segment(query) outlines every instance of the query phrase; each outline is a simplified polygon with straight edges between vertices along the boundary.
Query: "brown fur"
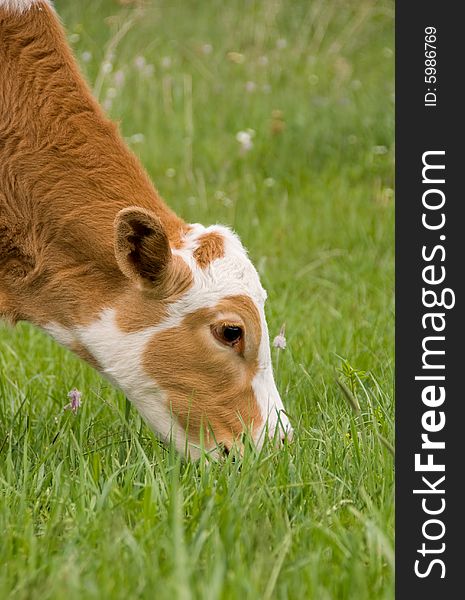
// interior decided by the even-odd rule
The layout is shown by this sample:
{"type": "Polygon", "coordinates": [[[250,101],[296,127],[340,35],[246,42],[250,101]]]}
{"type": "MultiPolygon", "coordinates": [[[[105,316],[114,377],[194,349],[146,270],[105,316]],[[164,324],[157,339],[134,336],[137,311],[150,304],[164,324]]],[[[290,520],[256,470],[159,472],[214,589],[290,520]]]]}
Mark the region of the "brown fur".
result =
{"type": "MultiPolygon", "coordinates": [[[[189,227],[164,204],[134,155],[125,146],[115,125],[108,121],[80,75],[54,11],[42,1],[20,15],[0,8],[0,315],[14,322],[22,319],[60,331],[60,326],[70,333],[79,325],[89,325],[106,306],[115,309],[116,323],[123,332],[136,332],[161,322],[168,315],[168,304],[179,298],[192,284],[192,274],[186,263],[170,249],[181,247],[189,227]]],[[[207,445],[211,445],[210,427],[218,441],[230,445],[243,429],[243,423],[256,429],[263,420],[251,385],[258,368],[258,352],[261,336],[260,317],[252,300],[242,295],[225,299],[215,307],[198,310],[186,316],[180,326],[156,334],[146,349],[143,368],[165,392],[172,411],[188,431],[189,439],[198,439],[203,428],[207,445]],[[214,338],[211,327],[225,322],[240,323],[245,331],[244,340],[232,349],[214,338]]],[[[200,237],[194,256],[201,269],[224,255],[224,238],[212,231],[200,237]]],[[[101,367],[86,347],[62,337],[72,350],[100,371],[101,367]]]]}
{"type": "Polygon", "coordinates": [[[154,288],[147,287],[135,294],[131,286],[125,293],[120,295],[113,305],[116,311],[116,322],[120,330],[126,333],[136,332],[160,323],[167,317],[169,304],[177,300],[192,284],[192,273],[184,261],[178,256],[172,256],[171,265],[165,278],[160,285],[154,288]],[[160,296],[160,288],[163,292],[160,296]]]}
{"type": "Polygon", "coordinates": [[[108,120],[92,96],[78,69],[69,49],[61,26],[52,10],[45,3],[39,3],[20,15],[0,8],[0,284],[0,315],[15,321],[22,317],[42,326],[52,320],[64,325],[87,322],[127,286],[127,282],[118,267],[113,250],[113,221],[120,210],[135,204],[154,213],[158,218],[172,245],[179,246],[187,226],[162,201],[137,160],[124,144],[115,125],[108,120]]]}
{"type": "Polygon", "coordinates": [[[210,264],[213,260],[224,257],[224,239],[222,235],[217,232],[208,232],[199,237],[199,247],[194,251],[193,255],[199,267],[204,268],[210,264]]]}
{"type": "Polygon", "coordinates": [[[186,316],[179,327],[167,330],[155,335],[147,347],[144,359],[144,368],[149,375],[154,378],[167,395],[170,408],[183,426],[189,430],[189,439],[199,439],[202,427],[206,444],[212,444],[211,429],[217,441],[230,446],[243,429],[242,423],[255,429],[263,423],[251,384],[258,367],[258,350],[261,337],[260,317],[254,303],[247,296],[234,296],[226,298],[213,308],[200,309],[186,316]],[[239,316],[245,331],[245,345],[243,354],[239,355],[230,347],[220,347],[211,334],[209,327],[217,321],[224,321],[230,314],[239,316]],[[176,354],[171,351],[176,346],[176,354]]]}

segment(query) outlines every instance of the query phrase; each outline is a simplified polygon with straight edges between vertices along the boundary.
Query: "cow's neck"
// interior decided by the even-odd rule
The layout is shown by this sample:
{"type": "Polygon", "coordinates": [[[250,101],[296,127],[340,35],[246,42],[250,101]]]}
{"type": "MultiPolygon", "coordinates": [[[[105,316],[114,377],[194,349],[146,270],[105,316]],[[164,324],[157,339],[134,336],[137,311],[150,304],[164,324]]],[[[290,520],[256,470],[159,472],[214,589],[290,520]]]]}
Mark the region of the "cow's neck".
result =
{"type": "MultiPolygon", "coordinates": [[[[0,115],[0,131],[9,132],[10,142],[1,149],[0,176],[7,192],[0,215],[0,221],[9,224],[7,234],[14,241],[15,247],[5,249],[6,263],[0,265],[0,275],[11,279],[6,288],[11,295],[9,302],[15,309],[18,317],[42,324],[53,316],[60,323],[80,321],[89,311],[94,312],[125,288],[127,282],[117,267],[113,249],[113,223],[118,210],[133,205],[151,209],[161,220],[173,246],[178,246],[186,226],[160,198],[135,156],[127,149],[115,125],[108,121],[82,79],[58,21],[47,17],[48,8],[44,4],[39,11],[32,10],[11,18],[11,32],[8,18],[1,24],[8,43],[8,55],[0,82],[0,91],[7,104],[0,115]],[[54,42],[53,52],[49,52],[50,40],[54,42]],[[24,22],[18,27],[18,18],[24,22]]],[[[4,236],[2,244],[9,244],[4,236]]]]}

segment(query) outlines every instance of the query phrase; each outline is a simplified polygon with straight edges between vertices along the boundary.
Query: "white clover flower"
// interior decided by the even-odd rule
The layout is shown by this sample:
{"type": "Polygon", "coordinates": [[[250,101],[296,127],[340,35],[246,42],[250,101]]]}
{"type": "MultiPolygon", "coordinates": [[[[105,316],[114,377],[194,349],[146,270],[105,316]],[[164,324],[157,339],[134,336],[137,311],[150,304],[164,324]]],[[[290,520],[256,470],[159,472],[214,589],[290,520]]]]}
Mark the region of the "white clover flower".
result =
{"type": "Polygon", "coordinates": [[[125,75],[124,71],[120,69],[121,70],[116,71],[114,74],[113,78],[114,84],[117,88],[121,88],[123,86],[125,79],[125,75]]]}
{"type": "Polygon", "coordinates": [[[386,146],[382,145],[377,145],[379,146],[374,146],[372,149],[373,154],[378,155],[383,155],[387,153],[388,152],[388,148],[386,146]]]}
{"type": "Polygon", "coordinates": [[[208,55],[212,53],[213,47],[210,43],[207,43],[202,46],[202,50],[203,54],[208,55]]]}
{"type": "Polygon", "coordinates": [[[70,43],[75,43],[79,41],[80,37],[79,33],[73,33],[69,35],[69,39],[68,37],[70,43]]]}
{"type": "Polygon", "coordinates": [[[68,404],[64,406],[63,410],[71,410],[75,416],[77,412],[81,405],[81,399],[82,395],[80,391],[74,388],[69,392],[68,391],[67,397],[71,400],[68,404]]]}
{"type": "Polygon", "coordinates": [[[266,66],[269,64],[269,60],[267,56],[265,55],[258,57],[258,64],[261,66],[266,66]]]}
{"type": "Polygon", "coordinates": [[[165,173],[165,175],[169,178],[174,178],[176,174],[176,170],[173,168],[168,168],[165,173]]]}
{"type": "Polygon", "coordinates": [[[102,64],[102,72],[106,74],[110,74],[113,69],[113,65],[111,62],[107,61],[102,64]]]}
{"type": "Polygon", "coordinates": [[[146,64],[146,60],[144,56],[140,55],[139,55],[135,57],[134,61],[134,65],[138,70],[142,70],[145,66],[146,64]]]}
{"type": "Polygon", "coordinates": [[[276,47],[279,49],[283,49],[287,47],[287,40],[284,38],[279,38],[276,43],[276,47]]]}
{"type": "Polygon", "coordinates": [[[133,134],[129,139],[129,142],[135,144],[144,142],[145,138],[144,134],[140,133],[135,133],[137,134],[133,134]]]}
{"type": "Polygon", "coordinates": [[[283,324],[278,335],[274,338],[273,343],[273,347],[277,348],[278,349],[283,350],[285,349],[287,344],[285,336],[285,324],[283,324]]]}
{"type": "Polygon", "coordinates": [[[255,92],[256,86],[255,82],[251,81],[247,81],[245,85],[245,90],[249,93],[255,92]]]}
{"type": "Polygon", "coordinates": [[[92,58],[92,53],[89,51],[83,51],[81,55],[81,60],[86,63],[90,62],[90,61],[92,58]]]}
{"type": "Polygon", "coordinates": [[[236,135],[236,139],[239,143],[241,147],[241,151],[244,153],[250,151],[253,147],[253,145],[252,136],[248,129],[247,131],[239,131],[236,135]]]}
{"type": "Polygon", "coordinates": [[[161,60],[161,64],[162,68],[167,69],[169,69],[170,68],[172,64],[172,60],[170,56],[164,56],[161,60]]]}

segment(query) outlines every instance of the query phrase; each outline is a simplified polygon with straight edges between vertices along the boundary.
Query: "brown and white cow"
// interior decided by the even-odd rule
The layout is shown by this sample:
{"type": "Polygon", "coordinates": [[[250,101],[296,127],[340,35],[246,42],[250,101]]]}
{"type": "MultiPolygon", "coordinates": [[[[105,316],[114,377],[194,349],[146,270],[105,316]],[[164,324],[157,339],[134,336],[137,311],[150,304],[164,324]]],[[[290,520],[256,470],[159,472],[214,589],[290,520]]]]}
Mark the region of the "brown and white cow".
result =
{"type": "Polygon", "coordinates": [[[0,315],[12,322],[29,320],[83,358],[124,391],[156,433],[163,439],[172,438],[179,450],[197,458],[200,444],[215,454],[219,445],[229,449],[246,427],[259,445],[266,433],[282,438],[292,431],[274,381],[264,309],[266,294],[238,236],[226,227],[185,223],[163,202],[134,155],[126,148],[115,125],[109,122],[87,87],[71,54],[57,16],[49,0],[0,0],[0,315]]]}

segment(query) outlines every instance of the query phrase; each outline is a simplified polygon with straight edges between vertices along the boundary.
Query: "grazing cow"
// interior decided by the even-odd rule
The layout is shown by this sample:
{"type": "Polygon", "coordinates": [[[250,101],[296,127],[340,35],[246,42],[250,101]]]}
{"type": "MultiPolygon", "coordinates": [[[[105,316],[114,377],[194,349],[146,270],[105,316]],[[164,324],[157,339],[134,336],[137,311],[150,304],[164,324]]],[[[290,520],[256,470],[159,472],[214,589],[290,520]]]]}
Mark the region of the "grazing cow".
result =
{"type": "Polygon", "coordinates": [[[226,227],[187,224],[163,202],[134,155],[126,147],[115,125],[109,121],[91,94],[68,47],[62,27],[49,0],[0,0],[0,315],[13,323],[23,319],[37,325],[97,369],[128,396],[154,431],[164,440],[172,439],[179,451],[198,458],[200,444],[217,455],[220,448],[229,449],[246,427],[259,445],[266,432],[282,440],[291,430],[273,376],[264,306],[266,294],[238,236],[226,227]]]}

